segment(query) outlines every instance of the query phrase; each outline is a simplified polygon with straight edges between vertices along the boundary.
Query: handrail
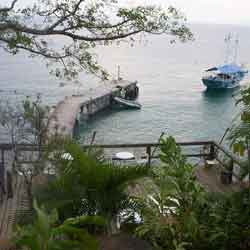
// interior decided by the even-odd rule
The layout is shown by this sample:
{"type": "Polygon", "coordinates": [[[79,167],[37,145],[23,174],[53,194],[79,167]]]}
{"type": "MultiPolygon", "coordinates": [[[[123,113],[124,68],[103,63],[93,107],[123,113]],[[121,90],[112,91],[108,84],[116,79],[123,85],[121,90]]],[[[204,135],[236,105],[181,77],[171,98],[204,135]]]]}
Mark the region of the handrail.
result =
{"type": "MultiPolygon", "coordinates": [[[[85,148],[93,147],[96,148],[141,148],[149,146],[150,147],[157,147],[161,145],[160,143],[130,143],[132,144],[126,143],[128,144],[99,144],[85,145],[81,145],[85,148]]],[[[182,146],[195,146],[210,145],[214,144],[214,141],[193,141],[189,142],[177,142],[177,145],[182,146]]],[[[28,150],[32,148],[33,151],[34,147],[37,147],[37,145],[31,144],[16,144],[17,148],[21,150],[28,150]]],[[[0,146],[0,150],[9,150],[13,149],[13,145],[10,143],[1,143],[0,146]]]]}
{"type": "MultiPolygon", "coordinates": [[[[84,148],[122,148],[137,148],[154,147],[158,147],[162,145],[161,143],[136,143],[134,144],[99,144],[87,145],[83,145],[84,148]]],[[[191,142],[177,142],[177,145],[182,146],[197,146],[208,145],[212,145],[215,143],[212,141],[197,141],[193,142],[193,141],[191,142]]]]}
{"type": "MultiPolygon", "coordinates": [[[[154,147],[158,147],[162,145],[161,143],[135,143],[133,144],[98,144],[86,145],[82,145],[83,148],[104,148],[108,149],[117,148],[141,148],[154,147]]],[[[177,145],[182,146],[206,146],[208,145],[217,147],[220,150],[237,164],[241,166],[239,159],[238,159],[224,148],[224,147],[213,141],[192,141],[190,142],[177,142],[177,145]]],[[[18,144],[17,147],[18,150],[29,151],[39,147],[37,145],[29,144],[18,144]]],[[[0,150],[10,150],[13,148],[12,144],[4,143],[0,145],[0,150]]],[[[201,155],[203,154],[198,154],[201,155]]]]}
{"type": "MultiPolygon", "coordinates": [[[[158,147],[162,145],[159,143],[133,143],[131,144],[99,144],[81,145],[85,148],[131,148],[137,148],[154,147],[158,147]]],[[[190,142],[177,142],[177,145],[182,146],[194,146],[211,145],[215,143],[212,141],[192,141],[190,142]]],[[[28,151],[38,147],[37,145],[31,144],[19,144],[15,146],[20,150],[28,151]]],[[[13,149],[13,144],[3,143],[1,144],[0,145],[0,150],[9,150],[13,149]]]]}
{"type": "MultiPolygon", "coordinates": [[[[82,145],[83,148],[104,148],[108,149],[117,148],[141,148],[154,147],[158,147],[162,145],[161,143],[135,143],[133,144],[98,144],[86,145],[82,145]]],[[[239,160],[221,145],[220,146],[217,142],[211,141],[193,141],[189,142],[177,142],[177,145],[182,146],[204,146],[208,145],[217,147],[220,150],[226,155],[234,161],[237,165],[241,166],[241,164],[239,160]]],[[[34,148],[37,148],[37,145],[29,144],[18,144],[16,149],[26,151],[34,150],[34,148]]],[[[13,148],[12,144],[5,143],[1,143],[3,144],[0,144],[0,150],[9,150],[13,149],[13,148]]],[[[204,154],[197,154],[197,156],[201,155],[202,156],[204,154]]]]}
{"type": "MultiPolygon", "coordinates": [[[[204,152],[189,154],[183,154],[187,157],[200,157],[198,158],[204,157],[205,159],[212,158],[216,158],[221,165],[225,167],[222,161],[218,159],[216,152],[220,151],[222,152],[231,159],[233,163],[238,164],[236,165],[241,166],[242,164],[239,159],[229,152],[226,148],[214,141],[193,141],[189,142],[177,142],[177,145],[185,147],[192,146],[209,146],[209,152],[204,152]]],[[[152,155],[151,150],[152,147],[159,147],[164,144],[158,143],[133,143],[131,144],[96,144],[82,145],[82,147],[86,149],[97,148],[105,149],[132,148],[138,148],[145,149],[148,156],[142,156],[142,158],[148,159],[148,164],[150,167],[151,159],[159,158],[159,155],[152,155]]],[[[16,147],[18,151],[32,151],[41,150],[37,145],[31,144],[17,144],[16,147]]],[[[4,165],[4,151],[13,150],[13,145],[6,143],[2,143],[4,144],[0,144],[0,150],[2,153],[2,165],[4,165]]],[[[46,150],[46,145],[41,149],[46,150]]],[[[234,176],[237,177],[239,176],[234,176]]]]}
{"type": "MultiPolygon", "coordinates": [[[[224,164],[217,156],[216,159],[220,164],[222,166],[225,168],[226,168],[225,162],[224,164]]],[[[232,176],[233,176],[239,181],[241,181],[241,178],[232,171],[232,176]]]]}
{"type": "Polygon", "coordinates": [[[233,155],[224,148],[226,147],[222,147],[224,146],[217,144],[219,143],[214,142],[215,147],[216,147],[220,150],[226,155],[233,160],[233,163],[234,161],[237,165],[241,166],[242,164],[239,159],[238,159],[233,155]]]}

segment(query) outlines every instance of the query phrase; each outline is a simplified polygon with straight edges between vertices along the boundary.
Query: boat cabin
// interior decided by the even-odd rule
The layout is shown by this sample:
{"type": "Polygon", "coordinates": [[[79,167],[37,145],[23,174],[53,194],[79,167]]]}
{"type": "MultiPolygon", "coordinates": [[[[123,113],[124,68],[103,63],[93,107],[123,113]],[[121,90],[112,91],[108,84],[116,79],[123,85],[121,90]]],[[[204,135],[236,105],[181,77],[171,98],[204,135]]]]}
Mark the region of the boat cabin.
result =
{"type": "Polygon", "coordinates": [[[227,80],[231,79],[231,76],[227,74],[220,73],[216,75],[218,76],[216,77],[223,78],[221,79],[227,80]]]}

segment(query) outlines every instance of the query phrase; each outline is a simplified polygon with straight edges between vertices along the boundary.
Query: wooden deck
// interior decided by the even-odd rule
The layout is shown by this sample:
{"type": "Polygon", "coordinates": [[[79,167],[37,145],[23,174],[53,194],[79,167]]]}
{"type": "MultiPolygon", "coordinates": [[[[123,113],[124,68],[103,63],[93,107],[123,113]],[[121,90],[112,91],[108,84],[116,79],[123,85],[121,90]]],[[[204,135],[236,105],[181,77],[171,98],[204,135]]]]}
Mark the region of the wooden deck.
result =
{"type": "MultiPolygon", "coordinates": [[[[235,192],[240,191],[242,187],[242,183],[223,184],[221,183],[220,178],[220,172],[222,168],[219,165],[208,168],[203,166],[198,166],[195,170],[195,174],[197,178],[197,181],[204,187],[207,192],[216,193],[231,193],[235,192]]],[[[129,187],[128,192],[133,195],[139,197],[143,197],[147,196],[148,192],[148,187],[150,186],[154,186],[152,182],[149,178],[144,178],[138,182],[134,184],[133,184],[129,187]]]]}
{"type": "Polygon", "coordinates": [[[240,191],[242,187],[240,183],[224,184],[221,182],[220,177],[220,173],[222,169],[222,166],[216,165],[211,167],[200,166],[196,168],[195,172],[197,179],[205,189],[209,192],[229,193],[240,191]]]}
{"type": "Polygon", "coordinates": [[[125,89],[132,85],[136,85],[136,82],[131,82],[123,80],[114,80],[106,84],[102,84],[99,88],[90,90],[84,94],[80,95],[66,96],[64,100],[58,103],[54,110],[51,114],[49,118],[49,134],[53,134],[57,133],[63,136],[73,136],[73,132],[76,120],[79,114],[81,109],[86,111],[86,113],[91,115],[105,108],[110,104],[111,96],[116,95],[119,91],[118,86],[125,88],[125,89]]]}
{"type": "Polygon", "coordinates": [[[1,242],[6,242],[13,236],[14,228],[16,224],[18,217],[24,215],[28,210],[29,205],[27,197],[25,185],[24,180],[22,176],[18,176],[17,180],[16,178],[16,183],[14,183],[13,192],[13,196],[12,198],[8,198],[6,194],[2,196],[2,201],[0,207],[0,249],[2,250],[4,249],[1,244],[1,242]]]}

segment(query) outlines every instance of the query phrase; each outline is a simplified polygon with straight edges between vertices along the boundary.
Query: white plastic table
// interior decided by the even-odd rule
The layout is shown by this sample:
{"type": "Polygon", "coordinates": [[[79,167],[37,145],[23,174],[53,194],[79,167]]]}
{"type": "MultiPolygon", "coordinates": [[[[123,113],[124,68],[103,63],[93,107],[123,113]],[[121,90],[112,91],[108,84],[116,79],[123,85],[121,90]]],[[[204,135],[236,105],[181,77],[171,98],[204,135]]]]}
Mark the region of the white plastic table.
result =
{"type": "Polygon", "coordinates": [[[128,152],[119,152],[117,153],[116,154],[116,158],[120,160],[130,160],[135,159],[135,157],[132,153],[128,152]]]}

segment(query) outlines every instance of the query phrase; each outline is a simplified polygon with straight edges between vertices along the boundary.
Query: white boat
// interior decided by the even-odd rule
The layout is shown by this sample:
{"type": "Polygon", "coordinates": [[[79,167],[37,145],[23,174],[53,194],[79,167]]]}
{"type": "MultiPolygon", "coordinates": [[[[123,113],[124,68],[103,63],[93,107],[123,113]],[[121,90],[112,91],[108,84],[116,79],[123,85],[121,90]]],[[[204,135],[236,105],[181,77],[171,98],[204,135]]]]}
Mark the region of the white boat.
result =
{"type": "Polygon", "coordinates": [[[114,101],[120,105],[128,108],[135,109],[141,109],[141,104],[135,101],[129,100],[124,99],[119,97],[114,97],[114,101]]]}

